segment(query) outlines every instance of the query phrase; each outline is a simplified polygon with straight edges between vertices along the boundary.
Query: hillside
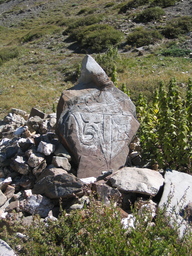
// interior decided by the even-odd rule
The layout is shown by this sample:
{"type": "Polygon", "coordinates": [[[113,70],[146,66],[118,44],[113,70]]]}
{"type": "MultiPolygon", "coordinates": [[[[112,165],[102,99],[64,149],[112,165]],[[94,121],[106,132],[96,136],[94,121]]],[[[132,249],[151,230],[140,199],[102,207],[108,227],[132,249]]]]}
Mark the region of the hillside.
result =
{"type": "Polygon", "coordinates": [[[171,6],[163,7],[165,1],[94,1],[90,0],[84,1],[54,0],[56,1],[40,0],[33,1],[25,0],[0,0],[0,90],[1,99],[0,104],[0,117],[4,116],[10,108],[15,107],[28,111],[35,106],[46,112],[54,111],[59,97],[63,89],[70,87],[75,83],[78,77],[82,58],[87,53],[92,54],[100,63],[110,76],[115,68],[116,75],[116,85],[120,88],[124,86],[129,89],[132,99],[136,101],[140,92],[149,97],[160,81],[167,83],[172,77],[176,78],[182,89],[185,89],[185,84],[191,76],[192,69],[189,54],[192,49],[192,4],[190,0],[176,1],[167,1],[171,6]],[[105,57],[107,49],[112,45],[118,48],[118,53],[111,49],[111,55],[103,59],[100,54],[105,57]],[[153,15],[145,10],[152,8],[153,15]],[[108,68],[111,63],[116,64],[108,68]]]}

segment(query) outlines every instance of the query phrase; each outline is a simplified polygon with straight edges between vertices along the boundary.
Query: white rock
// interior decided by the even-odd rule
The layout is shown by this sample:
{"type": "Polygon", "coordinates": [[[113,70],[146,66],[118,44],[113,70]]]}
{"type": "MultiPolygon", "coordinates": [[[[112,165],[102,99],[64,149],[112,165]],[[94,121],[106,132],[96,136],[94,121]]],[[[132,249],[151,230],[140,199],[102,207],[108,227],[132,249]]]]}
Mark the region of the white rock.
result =
{"type": "Polygon", "coordinates": [[[16,255],[10,246],[4,241],[0,239],[0,255],[5,256],[16,256],[16,255]]]}
{"type": "Polygon", "coordinates": [[[135,219],[134,215],[130,214],[129,213],[128,217],[122,219],[121,222],[122,225],[124,229],[131,229],[131,228],[135,229],[135,219]]]}
{"type": "Polygon", "coordinates": [[[188,222],[183,218],[184,212],[185,207],[191,202],[192,188],[192,176],[188,174],[176,171],[167,171],[165,175],[165,184],[163,194],[160,201],[159,206],[161,208],[166,207],[166,214],[170,216],[171,216],[171,223],[172,225],[176,224],[178,226],[179,230],[179,235],[181,238],[185,234],[186,228],[190,227],[189,226],[188,222]]]}
{"type": "Polygon", "coordinates": [[[157,194],[161,186],[163,185],[164,179],[160,173],[156,171],[150,169],[144,168],[128,167],[124,167],[116,172],[112,174],[112,175],[109,180],[113,187],[117,187],[118,189],[123,191],[130,192],[139,193],[154,196],[157,194]]]}
{"type": "Polygon", "coordinates": [[[94,177],[86,177],[88,178],[84,178],[80,179],[83,183],[88,184],[94,183],[97,179],[94,177]]]}
{"type": "Polygon", "coordinates": [[[55,148],[55,146],[53,144],[49,143],[48,143],[41,141],[38,146],[37,151],[41,153],[42,153],[47,156],[54,152],[55,148]]]}

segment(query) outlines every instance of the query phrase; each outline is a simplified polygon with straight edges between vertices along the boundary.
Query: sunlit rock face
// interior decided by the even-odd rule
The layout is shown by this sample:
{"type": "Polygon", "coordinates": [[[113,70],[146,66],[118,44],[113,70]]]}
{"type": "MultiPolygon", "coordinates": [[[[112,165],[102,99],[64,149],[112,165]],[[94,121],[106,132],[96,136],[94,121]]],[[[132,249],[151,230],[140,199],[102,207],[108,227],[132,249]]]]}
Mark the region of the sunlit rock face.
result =
{"type": "Polygon", "coordinates": [[[125,164],[128,153],[128,146],[139,127],[139,123],[136,119],[135,107],[129,97],[120,90],[116,88],[104,71],[92,57],[88,55],[83,59],[81,76],[77,84],[70,89],[63,92],[60,98],[57,109],[57,125],[56,132],[60,140],[72,156],[74,161],[78,167],[76,175],[80,178],[90,177],[92,176],[97,177],[104,171],[111,169],[116,170],[125,164]]]}

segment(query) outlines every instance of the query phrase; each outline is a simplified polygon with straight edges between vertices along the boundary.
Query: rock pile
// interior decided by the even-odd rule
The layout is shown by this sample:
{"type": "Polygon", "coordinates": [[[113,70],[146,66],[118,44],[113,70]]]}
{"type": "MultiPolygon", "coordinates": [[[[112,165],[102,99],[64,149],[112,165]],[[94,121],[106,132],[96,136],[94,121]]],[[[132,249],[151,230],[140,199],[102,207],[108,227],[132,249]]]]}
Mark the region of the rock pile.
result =
{"type": "Polygon", "coordinates": [[[68,211],[83,208],[85,204],[89,204],[89,194],[93,191],[97,194],[97,199],[107,204],[113,199],[120,208],[123,217],[122,222],[125,228],[134,226],[134,216],[129,214],[130,205],[135,205],[141,215],[148,211],[147,219],[150,223],[155,218],[157,208],[172,203],[167,207],[169,215],[172,208],[176,208],[174,219],[179,220],[179,226],[182,220],[182,228],[179,235],[182,236],[192,217],[191,203],[190,198],[191,192],[192,176],[174,171],[167,172],[165,177],[158,171],[142,167],[139,153],[140,147],[138,138],[133,138],[139,125],[135,117],[135,109],[130,99],[126,97],[115,88],[104,72],[92,58],[86,57],[83,63],[82,75],[77,86],[63,93],[58,106],[57,119],[55,113],[47,115],[34,107],[30,114],[18,109],[12,109],[0,124],[0,219],[8,220],[21,218],[24,224],[32,221],[32,216],[38,214],[43,218],[55,219],[59,213],[59,204],[62,203],[62,207],[68,211]],[[168,199],[170,194],[172,200],[168,199]]]}

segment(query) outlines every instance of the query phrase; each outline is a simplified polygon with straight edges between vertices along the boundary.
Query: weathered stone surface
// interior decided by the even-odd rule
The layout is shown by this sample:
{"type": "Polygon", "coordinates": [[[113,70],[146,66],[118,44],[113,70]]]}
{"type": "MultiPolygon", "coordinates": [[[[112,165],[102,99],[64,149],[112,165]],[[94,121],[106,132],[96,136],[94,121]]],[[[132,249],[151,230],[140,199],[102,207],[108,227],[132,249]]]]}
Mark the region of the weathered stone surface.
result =
{"type": "Polygon", "coordinates": [[[128,167],[124,167],[113,174],[112,175],[109,179],[109,181],[113,187],[115,187],[122,191],[139,193],[154,196],[157,194],[160,188],[163,184],[164,180],[162,176],[159,172],[150,169],[144,168],[128,167]]]}
{"type": "Polygon", "coordinates": [[[30,114],[29,118],[32,117],[38,116],[39,117],[42,119],[46,118],[45,117],[45,113],[44,113],[36,108],[32,108],[30,114]]]}
{"type": "Polygon", "coordinates": [[[30,169],[28,163],[27,165],[27,161],[26,157],[17,155],[12,161],[11,164],[11,168],[17,172],[21,174],[26,175],[29,173],[30,169]]]}
{"type": "Polygon", "coordinates": [[[67,171],[62,168],[56,168],[52,165],[49,166],[45,169],[44,169],[38,178],[38,180],[41,180],[43,178],[52,175],[50,176],[55,176],[60,175],[67,174],[67,171]]]}
{"type": "Polygon", "coordinates": [[[34,151],[30,150],[26,152],[27,157],[28,155],[28,160],[27,162],[30,167],[34,168],[40,166],[40,165],[44,160],[44,159],[43,155],[37,152],[32,152],[34,151]]]}
{"type": "Polygon", "coordinates": [[[0,206],[4,205],[7,199],[7,198],[0,189],[0,206]]]}
{"type": "Polygon", "coordinates": [[[4,195],[8,198],[6,199],[12,198],[13,194],[14,196],[15,191],[15,187],[10,185],[8,185],[4,193],[4,195]]]}
{"type": "Polygon", "coordinates": [[[49,175],[43,178],[36,183],[33,189],[33,193],[36,194],[41,194],[47,196],[47,197],[52,199],[57,198],[67,198],[72,197],[77,193],[81,192],[81,189],[83,185],[83,183],[73,175],[67,174],[63,173],[65,174],[60,174],[53,176],[54,175],[49,175]]]}
{"type": "Polygon", "coordinates": [[[191,202],[192,188],[192,176],[188,174],[176,171],[167,171],[165,175],[165,183],[162,197],[161,198],[159,205],[161,208],[165,206],[166,206],[166,210],[167,214],[171,216],[171,224],[173,225],[177,224],[178,226],[179,234],[181,238],[184,234],[186,229],[189,225],[187,221],[188,220],[185,215],[185,209],[190,202],[191,202]]]}
{"type": "Polygon", "coordinates": [[[8,185],[11,184],[12,180],[12,178],[10,177],[5,178],[7,179],[2,178],[4,179],[0,179],[0,189],[3,191],[5,191],[8,185]]]}
{"type": "Polygon", "coordinates": [[[16,256],[16,255],[13,250],[6,242],[1,239],[0,240],[0,255],[5,256],[16,256]]]}
{"type": "Polygon", "coordinates": [[[45,141],[41,141],[38,146],[37,151],[47,156],[53,153],[55,149],[55,146],[53,144],[44,142],[45,141]]]}
{"type": "Polygon", "coordinates": [[[51,203],[50,199],[46,198],[45,196],[39,195],[33,195],[28,198],[22,201],[21,203],[23,210],[33,215],[35,214],[39,214],[40,216],[46,218],[50,210],[54,207],[53,203],[51,203]]]}
{"type": "Polygon", "coordinates": [[[128,153],[128,145],[135,134],[139,126],[139,124],[135,117],[135,107],[130,98],[114,86],[107,76],[103,69],[99,66],[91,56],[88,55],[83,59],[81,76],[77,85],[69,90],[64,91],[59,101],[57,111],[57,127],[56,131],[61,141],[65,147],[73,157],[73,159],[78,166],[77,176],[80,178],[84,178],[93,176],[96,177],[100,175],[102,171],[106,171],[110,169],[116,170],[125,164],[128,153]]]}
{"type": "Polygon", "coordinates": [[[56,167],[60,167],[67,171],[70,171],[71,167],[71,166],[67,158],[66,157],[54,156],[53,155],[52,164],[56,167]]]}

